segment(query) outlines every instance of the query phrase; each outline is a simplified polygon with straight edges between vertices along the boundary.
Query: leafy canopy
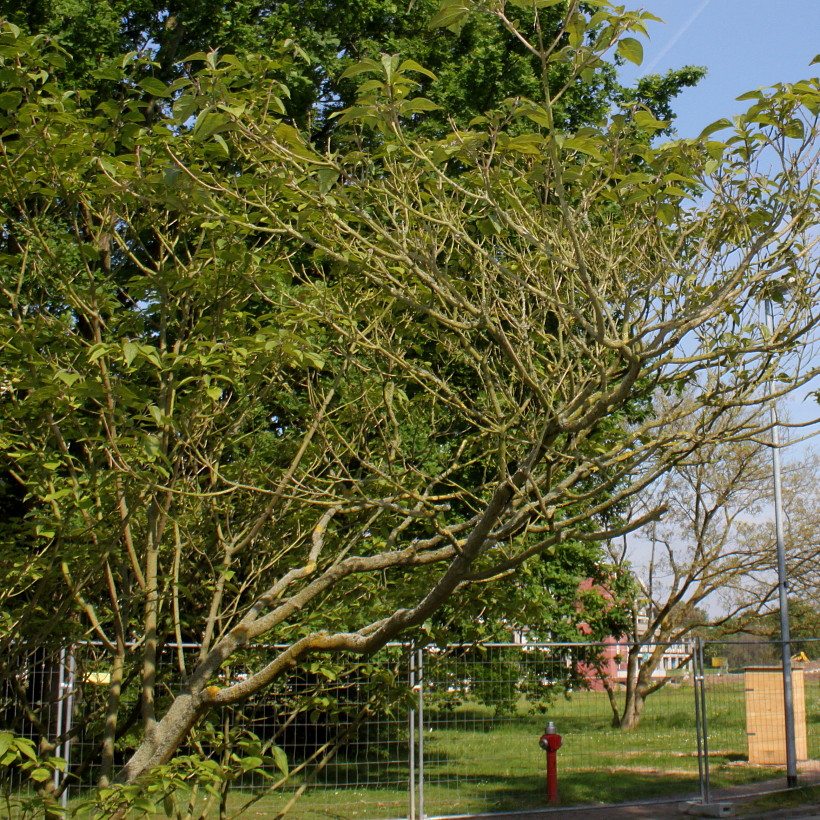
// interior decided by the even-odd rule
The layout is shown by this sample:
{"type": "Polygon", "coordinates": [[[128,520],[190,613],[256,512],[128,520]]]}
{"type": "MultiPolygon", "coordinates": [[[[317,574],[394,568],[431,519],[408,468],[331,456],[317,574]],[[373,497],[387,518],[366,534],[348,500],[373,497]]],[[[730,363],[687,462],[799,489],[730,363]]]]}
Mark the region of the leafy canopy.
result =
{"type": "Polygon", "coordinates": [[[435,632],[437,615],[458,602],[504,604],[484,591],[522,577],[540,559],[557,568],[587,561],[589,549],[661,513],[625,525],[619,515],[629,498],[716,436],[727,405],[758,403],[763,382],[784,372],[783,393],[813,375],[801,356],[815,328],[818,80],[757,93],[748,114],[695,140],[652,141],[669,124],[642,107],[574,130],[556,117],[560,101],[601,57],[642,30],[646,17],[599,2],[591,14],[570,3],[552,40],[539,40],[539,3],[527,28],[492,5],[481,7],[545,67],[538,95],[506,99],[480,119],[442,134],[419,130],[427,66],[405,57],[363,61],[348,77],[359,84],[329,147],[287,116],[289,56],[199,55],[163,89],[145,82],[146,62],[125,59],[108,98],[61,85],[62,54],[10,25],[3,30],[0,183],[3,385],[0,400],[6,479],[19,491],[22,516],[2,535],[4,650],[86,634],[102,641],[113,673],[108,701],[89,705],[110,773],[123,684],[139,706],[139,744],[118,777],[129,781],[169,760],[206,710],[244,699],[315,659],[369,653],[410,630],[435,632]],[[195,662],[178,657],[179,686],[159,687],[158,658],[162,642],[191,638],[203,645],[195,662]],[[761,328],[756,307],[787,271],[797,291],[772,333],[761,328]],[[241,681],[221,671],[237,657],[249,666],[241,681]],[[674,423],[691,412],[691,397],[704,409],[694,427],[674,423]],[[670,398],[661,417],[646,411],[659,392],[670,398]],[[566,83],[552,86],[552,65],[569,67],[566,83]]]}

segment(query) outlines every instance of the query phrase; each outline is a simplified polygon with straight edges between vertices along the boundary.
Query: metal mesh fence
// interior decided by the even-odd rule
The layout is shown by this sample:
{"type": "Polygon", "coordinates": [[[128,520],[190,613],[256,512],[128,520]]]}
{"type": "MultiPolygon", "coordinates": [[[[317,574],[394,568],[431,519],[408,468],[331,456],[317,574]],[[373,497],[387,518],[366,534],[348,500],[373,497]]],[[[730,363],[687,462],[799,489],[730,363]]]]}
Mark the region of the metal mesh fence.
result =
{"type": "MultiPolygon", "coordinates": [[[[230,779],[229,813],[235,813],[250,800],[255,802],[247,817],[270,817],[306,791],[310,808],[298,816],[395,817],[407,815],[410,755],[409,742],[409,659],[406,647],[389,645],[371,660],[337,665],[317,656],[287,679],[246,702],[211,713],[196,728],[192,744],[180,750],[180,756],[195,755],[215,762],[230,779]],[[285,752],[290,776],[286,780],[269,753],[276,747],[285,752]],[[245,768],[245,763],[261,755],[266,763],[245,768]]],[[[64,805],[70,806],[99,781],[104,718],[111,679],[111,658],[101,645],[82,644],[52,656],[35,653],[21,657],[16,674],[6,676],[0,707],[0,730],[34,740],[39,748],[44,738],[55,746],[53,754],[67,760],[66,771],[53,774],[64,805]]],[[[139,740],[140,713],[137,681],[125,679],[119,711],[114,770],[123,764],[139,740]]],[[[199,649],[194,645],[164,647],[159,656],[157,711],[161,714],[181,679],[182,669],[193,669],[199,649]]],[[[0,791],[20,794],[36,786],[18,766],[0,767],[0,791]]],[[[241,663],[223,670],[224,679],[239,680],[247,673],[241,663]]]]}
{"type": "MultiPolygon", "coordinates": [[[[339,665],[319,657],[247,702],[208,716],[198,728],[193,744],[180,752],[210,759],[230,773],[229,816],[251,801],[243,817],[271,817],[299,798],[294,815],[303,818],[413,818],[547,808],[545,755],[538,743],[547,721],[553,721],[564,741],[558,756],[560,805],[600,804],[697,795],[705,790],[782,778],[782,762],[773,756],[784,726],[777,687],[779,646],[771,641],[700,642],[700,653],[689,643],[635,646],[624,640],[595,644],[494,644],[415,649],[400,645],[388,646],[372,658],[339,665]],[[656,667],[637,682],[646,695],[629,705],[626,682],[654,652],[656,667]],[[774,694],[760,693],[748,667],[767,667],[774,694]],[[276,746],[286,753],[291,775],[285,782],[270,753],[276,746]],[[262,755],[265,764],[243,768],[247,756],[262,755]]],[[[54,774],[69,807],[99,780],[102,732],[110,678],[110,659],[103,647],[87,644],[51,656],[32,651],[4,683],[0,729],[37,740],[47,736],[55,745],[54,754],[68,760],[67,772],[54,774]]],[[[801,686],[796,719],[802,728],[800,771],[814,771],[820,754],[820,663],[794,663],[801,686]]],[[[114,766],[121,766],[137,742],[140,717],[137,681],[124,685],[114,766]]],[[[194,666],[197,646],[171,647],[161,652],[159,711],[169,701],[183,669],[194,666]]],[[[32,785],[17,767],[0,768],[0,788],[21,792],[32,785]]],[[[234,681],[247,673],[240,662],[222,673],[234,681]]],[[[807,658],[820,656],[820,642],[808,643],[807,658]]]]}
{"type": "Polygon", "coordinates": [[[423,810],[434,815],[546,808],[545,754],[538,742],[548,719],[554,722],[564,741],[558,756],[560,801],[564,805],[617,802],[697,792],[698,781],[693,694],[685,653],[678,658],[680,668],[658,670],[656,681],[667,682],[648,698],[637,727],[625,732],[619,726],[624,699],[618,677],[626,674],[626,645],[619,656],[617,644],[579,644],[493,645],[427,653],[424,662],[424,747],[423,810]],[[618,712],[617,717],[602,679],[607,677],[618,712]]]}
{"type": "MultiPolygon", "coordinates": [[[[787,760],[783,673],[780,642],[748,637],[744,640],[709,641],[703,643],[703,684],[705,755],[707,786],[709,791],[738,782],[769,782],[783,778],[787,760]]],[[[797,762],[797,772],[813,782],[820,773],[820,661],[812,660],[820,657],[820,639],[805,639],[792,644],[792,684],[797,762]]]]}

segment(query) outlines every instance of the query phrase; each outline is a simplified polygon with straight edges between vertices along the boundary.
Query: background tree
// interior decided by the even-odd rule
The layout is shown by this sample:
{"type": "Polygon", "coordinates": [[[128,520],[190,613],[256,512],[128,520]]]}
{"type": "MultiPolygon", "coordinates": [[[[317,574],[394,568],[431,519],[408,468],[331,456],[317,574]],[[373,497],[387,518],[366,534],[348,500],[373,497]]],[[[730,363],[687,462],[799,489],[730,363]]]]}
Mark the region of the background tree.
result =
{"type": "MultiPolygon", "coordinates": [[[[794,655],[804,654],[810,661],[820,659],[820,642],[817,637],[820,633],[820,612],[816,603],[816,599],[812,597],[807,600],[797,598],[789,600],[789,611],[791,646],[794,655]]],[[[774,641],[780,641],[780,614],[779,609],[765,619],[763,629],[758,630],[774,641]]]]}
{"type": "Polygon", "coordinates": [[[140,744],[118,777],[130,782],[170,759],[201,716],[294,674],[317,658],[369,655],[390,640],[426,625],[443,606],[516,571],[539,556],[571,561],[579,546],[610,540],[656,516],[620,523],[623,504],[673,466],[726,434],[720,423],[728,405],[757,403],[761,384],[774,372],[789,372],[783,393],[812,376],[799,357],[817,322],[810,309],[818,289],[814,248],[818,81],[763,92],[723,142],[705,138],[654,147],[647,137],[668,125],[644,111],[570,134],[555,127],[549,66],[556,61],[580,76],[622,37],[643,30],[645,15],[604,7],[590,19],[572,4],[552,45],[540,45],[537,27],[510,31],[544,66],[543,98],[513,100],[472,128],[429,138],[402,125],[430,105],[414,96],[420,67],[395,56],[362,64],[360,95],[340,120],[334,148],[320,151],[282,115],[281,60],[208,56],[166,92],[177,107],[176,119],[158,120],[127,76],[107,106],[61,92],[57,59],[41,42],[7,26],[0,199],[4,234],[2,353],[7,374],[1,412],[10,474],[32,502],[23,537],[10,539],[3,552],[10,601],[6,647],[22,644],[31,611],[51,641],[92,634],[107,648],[111,682],[104,710],[103,755],[110,770],[124,692],[138,690],[140,744]],[[762,336],[756,318],[757,300],[786,267],[802,297],[786,304],[776,331],[762,336]],[[194,635],[203,647],[194,665],[179,657],[181,684],[171,692],[158,686],[157,658],[163,640],[194,635]],[[221,670],[238,656],[249,665],[247,677],[236,681],[221,670]],[[693,410],[688,384],[703,408],[694,427],[679,423],[693,410]],[[662,416],[638,412],[660,394],[668,397],[662,416]],[[760,154],[780,164],[762,173],[760,154]],[[52,618],[56,598],[67,616],[52,618]]]}
{"type": "MultiPolygon", "coordinates": [[[[439,0],[311,0],[262,3],[255,0],[171,3],[148,0],[138,3],[109,0],[91,3],[86,0],[27,0],[23,3],[1,0],[0,14],[27,32],[54,35],[73,56],[64,79],[85,89],[97,85],[105,95],[113,91],[105,72],[124,55],[135,50],[154,58],[143,70],[149,77],[168,83],[186,74],[183,60],[195,52],[260,53],[275,56],[282,41],[294,41],[306,59],[293,62],[282,75],[290,92],[281,100],[289,116],[310,129],[312,141],[321,144],[333,130],[332,114],[354,103],[357,86],[355,80],[338,80],[346,68],[365,58],[378,60],[381,54],[407,53],[436,75],[422,77],[425,94],[443,109],[425,113],[426,130],[448,131],[448,116],[461,127],[511,97],[533,98],[540,96],[541,62],[519,39],[511,37],[499,15],[450,15],[450,28],[428,26],[439,10],[439,0]]],[[[553,112],[557,123],[569,129],[599,122],[612,105],[647,105],[659,119],[674,119],[670,103],[684,88],[697,84],[706,70],[690,66],[640,79],[633,88],[622,88],[612,64],[604,61],[577,77],[568,63],[552,63],[548,69],[555,88],[574,78],[553,112]]],[[[566,9],[562,3],[539,9],[538,20],[546,39],[559,33],[566,9]]],[[[531,3],[510,4],[509,14],[532,25],[531,3]]],[[[595,8],[581,4],[588,14],[595,8]]]]}
{"type": "MultiPolygon", "coordinates": [[[[812,640],[817,636],[818,617],[816,601],[816,593],[820,579],[820,549],[818,543],[818,472],[820,465],[816,453],[809,453],[800,464],[787,464],[783,476],[785,541],[789,589],[789,614],[793,653],[805,652],[810,659],[816,659],[820,653],[820,644],[812,640]]],[[[774,549],[775,537],[773,522],[769,520],[754,520],[746,527],[745,537],[751,551],[769,553],[774,549]]],[[[764,618],[745,627],[755,634],[779,641],[779,607],[764,618]]],[[[771,583],[771,578],[764,578],[746,593],[756,597],[763,595],[771,583]]]]}
{"type": "MultiPolygon", "coordinates": [[[[704,630],[713,638],[746,630],[758,632],[776,603],[777,586],[776,571],[777,560],[772,523],[760,524],[760,518],[770,509],[772,489],[771,451],[763,442],[768,437],[769,417],[765,409],[729,408],[719,423],[721,436],[680,462],[646,493],[637,510],[663,508],[665,513],[641,531],[643,558],[632,557],[643,596],[634,603],[623,710],[613,701],[616,721],[625,730],[638,725],[646,698],[669,683],[669,677],[654,677],[668,647],[704,630]]],[[[787,466],[790,488],[787,503],[793,528],[797,524],[798,486],[812,486],[817,482],[816,459],[811,458],[787,466]]],[[[810,545],[790,536],[790,560],[796,567],[812,556],[810,545]]],[[[685,428],[698,424],[703,410],[693,403],[691,415],[681,422],[685,428]]],[[[615,543],[610,549],[623,562],[631,552],[615,543]]]]}

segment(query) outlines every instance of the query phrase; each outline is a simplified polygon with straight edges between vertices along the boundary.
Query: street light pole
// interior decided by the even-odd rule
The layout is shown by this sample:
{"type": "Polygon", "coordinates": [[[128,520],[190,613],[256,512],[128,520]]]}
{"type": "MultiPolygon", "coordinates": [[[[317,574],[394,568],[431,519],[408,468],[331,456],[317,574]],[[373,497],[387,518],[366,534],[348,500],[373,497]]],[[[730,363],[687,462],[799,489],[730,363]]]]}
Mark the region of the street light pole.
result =
{"type": "MultiPolygon", "coordinates": [[[[788,606],[788,581],[784,540],[779,427],[775,400],[773,380],[769,379],[768,386],[770,409],[774,498],[779,603],[780,617],[780,632],[784,697],[785,732],[787,765],[787,787],[797,787],[797,768],[791,660],[791,648],[788,606]]],[[[774,334],[774,317],[771,299],[767,298],[765,302],[765,310],[766,320],[770,333],[774,334]]]]}

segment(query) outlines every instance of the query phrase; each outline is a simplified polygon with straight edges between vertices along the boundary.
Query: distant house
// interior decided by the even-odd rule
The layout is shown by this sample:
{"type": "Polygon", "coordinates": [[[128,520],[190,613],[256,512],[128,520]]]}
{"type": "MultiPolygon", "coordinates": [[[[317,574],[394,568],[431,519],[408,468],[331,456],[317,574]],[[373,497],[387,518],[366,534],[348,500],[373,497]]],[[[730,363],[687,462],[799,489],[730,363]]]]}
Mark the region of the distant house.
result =
{"type": "MultiPolygon", "coordinates": [[[[579,623],[579,630],[588,637],[592,646],[599,644],[601,649],[598,663],[574,660],[571,655],[565,656],[562,662],[569,668],[575,667],[592,691],[604,691],[602,676],[615,684],[625,684],[627,679],[627,663],[629,650],[632,640],[626,635],[606,637],[601,643],[591,638],[592,630],[586,623],[579,623]]],[[[692,670],[691,650],[687,644],[681,642],[668,645],[651,676],[655,680],[680,677],[692,670]]],[[[511,641],[527,653],[537,650],[550,651],[550,636],[543,642],[529,628],[510,629],[511,641]]],[[[579,584],[579,592],[595,589],[606,598],[612,599],[611,593],[605,587],[591,579],[586,579],[579,584]]],[[[645,635],[649,626],[649,618],[645,609],[637,615],[637,635],[645,635]]],[[[639,663],[643,663],[650,655],[655,646],[655,642],[648,642],[639,653],[639,663]]]]}
{"type": "MultiPolygon", "coordinates": [[[[601,678],[602,676],[617,684],[626,684],[628,653],[632,642],[628,636],[623,635],[619,637],[610,636],[604,639],[599,663],[595,665],[585,663],[577,665],[579,670],[587,680],[588,684],[593,691],[602,691],[604,687],[601,678]]],[[[691,651],[685,642],[668,645],[651,677],[657,680],[672,676],[677,677],[691,670],[691,651]]],[[[646,634],[649,626],[649,619],[646,608],[637,615],[637,632],[639,636],[646,634]]],[[[605,588],[588,578],[579,585],[579,591],[595,588],[606,597],[610,594],[605,588]]],[[[639,663],[643,663],[650,655],[655,646],[655,642],[648,642],[639,653],[639,663]]]]}
{"type": "MultiPolygon", "coordinates": [[[[583,670],[593,691],[602,691],[604,687],[599,676],[604,675],[611,681],[618,684],[625,684],[627,677],[627,664],[629,649],[632,642],[626,635],[617,638],[611,637],[605,639],[601,654],[599,669],[591,668],[583,670]]],[[[692,670],[691,649],[686,643],[678,642],[667,646],[651,677],[656,680],[672,677],[678,677],[692,670]]],[[[637,616],[638,635],[645,634],[648,627],[649,617],[643,612],[637,616]]],[[[649,641],[639,652],[639,663],[649,658],[656,644],[649,641]]]]}

